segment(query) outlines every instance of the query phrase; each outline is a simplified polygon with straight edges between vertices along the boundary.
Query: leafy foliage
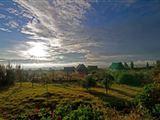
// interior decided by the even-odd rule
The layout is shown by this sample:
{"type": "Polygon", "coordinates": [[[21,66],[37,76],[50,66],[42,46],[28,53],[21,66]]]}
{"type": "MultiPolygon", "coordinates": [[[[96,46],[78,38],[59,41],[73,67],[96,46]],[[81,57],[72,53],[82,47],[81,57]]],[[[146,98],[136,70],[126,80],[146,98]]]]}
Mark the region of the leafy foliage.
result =
{"type": "Polygon", "coordinates": [[[94,75],[88,75],[85,80],[85,83],[82,85],[87,89],[88,89],[95,86],[96,85],[96,81],[94,77],[92,76],[94,75]]]}
{"type": "Polygon", "coordinates": [[[76,110],[74,110],[69,113],[70,114],[66,116],[65,115],[64,120],[103,120],[104,118],[103,117],[103,113],[99,111],[93,110],[91,107],[87,106],[81,106],[76,110]]]}
{"type": "Polygon", "coordinates": [[[134,69],[134,62],[132,60],[130,64],[131,69],[134,69]]]}
{"type": "Polygon", "coordinates": [[[140,108],[144,108],[148,110],[153,116],[159,116],[160,114],[160,103],[159,105],[160,101],[160,85],[158,84],[150,84],[146,86],[145,86],[142,93],[141,93],[135,97],[134,101],[140,108]]]}
{"type": "Polygon", "coordinates": [[[141,85],[141,83],[140,79],[141,81],[140,77],[142,76],[136,75],[135,75],[127,73],[124,73],[119,76],[119,81],[118,82],[122,84],[125,84],[133,86],[137,86],[141,85]]]}
{"type": "Polygon", "coordinates": [[[16,77],[16,75],[14,70],[11,65],[3,66],[5,65],[0,65],[0,87],[3,88],[7,86],[13,85],[16,79],[15,75],[16,77]]]}
{"type": "Polygon", "coordinates": [[[102,81],[103,84],[105,88],[106,92],[107,94],[107,92],[114,80],[114,77],[111,75],[107,73],[105,76],[105,77],[102,81]]]}
{"type": "Polygon", "coordinates": [[[112,71],[108,72],[114,77],[115,82],[122,84],[124,84],[132,86],[142,86],[153,82],[151,74],[148,70],[147,72],[145,71],[137,71],[139,72],[134,71],[130,70],[132,71],[112,71]]]}
{"type": "Polygon", "coordinates": [[[23,114],[16,117],[16,119],[20,120],[24,119],[22,120],[29,120],[27,119],[34,120],[36,119],[41,120],[63,120],[61,119],[66,120],[103,120],[103,113],[97,110],[95,110],[88,106],[83,105],[77,106],[73,105],[72,107],[72,104],[68,104],[63,106],[58,106],[57,108],[53,110],[45,109],[46,108],[38,109],[36,108],[32,113],[28,114],[23,114]]]}

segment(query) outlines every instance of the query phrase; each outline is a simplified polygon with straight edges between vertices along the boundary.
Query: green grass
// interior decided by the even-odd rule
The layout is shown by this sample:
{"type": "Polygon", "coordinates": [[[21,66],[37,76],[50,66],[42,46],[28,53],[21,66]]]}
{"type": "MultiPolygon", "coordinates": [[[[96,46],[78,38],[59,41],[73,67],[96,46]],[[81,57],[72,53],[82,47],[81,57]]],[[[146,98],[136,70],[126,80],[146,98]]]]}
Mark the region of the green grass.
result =
{"type": "Polygon", "coordinates": [[[0,114],[1,112],[0,119],[2,115],[7,117],[10,118],[22,112],[28,112],[32,109],[34,109],[35,105],[39,104],[41,107],[45,107],[48,105],[53,103],[58,104],[68,103],[75,102],[82,102],[91,103],[96,106],[100,108],[104,109],[104,105],[112,103],[116,103],[122,101],[128,101],[132,100],[137,93],[141,91],[141,88],[136,87],[132,87],[125,85],[123,85],[113,84],[107,95],[106,96],[104,88],[92,88],[92,89],[88,91],[82,87],[70,85],[70,86],[54,84],[49,84],[48,87],[48,93],[47,95],[47,90],[45,86],[40,84],[34,84],[34,87],[32,87],[32,84],[28,82],[22,84],[22,87],[20,87],[19,83],[12,87],[7,90],[1,91],[0,94],[0,114]]]}

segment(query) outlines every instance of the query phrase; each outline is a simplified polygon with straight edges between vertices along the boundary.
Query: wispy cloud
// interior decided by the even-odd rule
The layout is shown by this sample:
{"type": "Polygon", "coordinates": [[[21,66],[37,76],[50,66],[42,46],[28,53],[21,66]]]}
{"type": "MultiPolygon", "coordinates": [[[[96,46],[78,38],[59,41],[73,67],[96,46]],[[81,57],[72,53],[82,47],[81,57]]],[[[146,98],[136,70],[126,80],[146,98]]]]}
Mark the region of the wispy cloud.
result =
{"type": "MultiPolygon", "coordinates": [[[[48,52],[50,55],[50,59],[54,59],[53,60],[57,58],[59,61],[59,56],[61,56],[70,53],[81,53],[87,51],[84,46],[91,46],[95,43],[89,43],[89,41],[87,41],[88,37],[87,33],[82,33],[84,29],[84,27],[82,23],[85,18],[85,14],[90,7],[90,3],[84,0],[80,0],[70,1],[72,0],[64,1],[57,0],[45,1],[27,1],[15,0],[18,4],[22,6],[25,11],[23,15],[24,17],[28,17],[30,20],[26,25],[22,27],[21,32],[28,35],[30,40],[38,42],[43,43],[43,47],[48,49],[45,49],[45,52],[48,52]]],[[[27,49],[31,49],[32,45],[36,45],[34,44],[27,45],[27,49]]],[[[24,50],[20,51],[21,52],[24,50]]]]}
{"type": "Polygon", "coordinates": [[[4,19],[6,16],[4,14],[0,14],[0,19],[4,19]]]}
{"type": "Polygon", "coordinates": [[[19,24],[15,21],[12,20],[10,21],[7,23],[6,22],[6,26],[7,26],[11,29],[13,29],[14,27],[14,29],[19,27],[19,24]]]}
{"type": "Polygon", "coordinates": [[[6,18],[6,28],[2,26],[0,30],[8,32],[16,29],[24,35],[26,35],[26,40],[22,40],[22,41],[13,46],[13,48],[10,52],[17,55],[21,59],[19,62],[25,61],[34,62],[36,61],[36,58],[40,62],[51,62],[59,64],[62,63],[75,63],[84,62],[89,64],[93,63],[98,64],[105,64],[106,62],[117,61],[125,61],[141,59],[145,60],[151,56],[151,51],[157,51],[158,45],[153,44],[156,42],[150,42],[153,38],[158,39],[153,36],[158,36],[157,31],[159,31],[158,23],[155,27],[155,22],[159,23],[156,15],[152,16],[153,19],[150,18],[151,14],[157,13],[159,6],[157,5],[153,8],[148,5],[143,4],[138,0],[35,0],[14,0],[16,7],[6,9],[8,15],[6,16],[0,13],[0,19],[6,18]],[[144,56],[144,51],[148,51],[148,55],[144,56]],[[145,18],[145,14],[150,14],[150,16],[145,18]],[[148,12],[143,8],[147,7],[148,12]],[[12,17],[15,16],[16,20],[12,17]]]}
{"type": "Polygon", "coordinates": [[[8,29],[4,28],[0,28],[1,31],[8,32],[12,32],[8,29]]]}

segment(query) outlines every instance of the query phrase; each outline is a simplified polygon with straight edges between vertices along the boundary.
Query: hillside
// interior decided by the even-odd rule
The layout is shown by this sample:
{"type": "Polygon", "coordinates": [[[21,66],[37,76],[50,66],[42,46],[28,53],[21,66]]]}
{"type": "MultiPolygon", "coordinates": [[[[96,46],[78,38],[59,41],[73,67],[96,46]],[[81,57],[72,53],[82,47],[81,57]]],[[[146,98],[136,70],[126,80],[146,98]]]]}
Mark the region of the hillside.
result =
{"type": "Polygon", "coordinates": [[[14,116],[16,116],[20,113],[28,113],[32,111],[35,107],[35,106],[39,105],[41,108],[50,106],[52,104],[59,105],[57,104],[74,103],[78,103],[87,104],[87,103],[97,107],[104,111],[108,114],[112,113],[112,108],[115,107],[115,109],[119,109],[114,105],[124,103],[129,101],[139,92],[140,92],[141,88],[126,86],[128,85],[121,85],[115,84],[113,85],[106,96],[104,88],[99,87],[90,89],[89,91],[81,87],[72,85],[71,85],[49,84],[48,87],[40,84],[35,84],[32,88],[32,84],[28,82],[25,83],[23,83],[21,87],[19,83],[7,90],[1,91],[0,94],[0,110],[1,116],[5,117],[6,118],[14,118],[14,116]],[[108,107],[113,107],[109,109],[108,108],[108,107]],[[48,88],[48,92],[47,93],[47,88],[48,88]]]}

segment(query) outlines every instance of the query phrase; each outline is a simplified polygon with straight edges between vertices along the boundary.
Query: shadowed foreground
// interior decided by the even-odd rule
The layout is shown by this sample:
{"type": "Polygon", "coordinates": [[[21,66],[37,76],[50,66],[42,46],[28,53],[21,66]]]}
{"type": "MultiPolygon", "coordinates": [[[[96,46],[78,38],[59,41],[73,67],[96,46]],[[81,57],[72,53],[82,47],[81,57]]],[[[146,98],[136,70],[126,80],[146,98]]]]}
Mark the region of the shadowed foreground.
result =
{"type": "MultiPolygon", "coordinates": [[[[120,85],[114,84],[106,96],[104,88],[92,88],[92,89],[88,91],[85,89],[81,87],[77,86],[70,86],[58,85],[60,84],[55,85],[49,84],[48,87],[40,84],[35,84],[32,88],[32,84],[28,82],[22,84],[22,87],[18,87],[21,85],[17,84],[13,87],[9,88],[8,90],[2,91],[1,90],[0,99],[0,110],[1,116],[8,118],[11,118],[15,116],[20,113],[27,113],[37,105],[41,107],[46,107],[54,103],[55,104],[74,103],[78,102],[83,103],[88,103],[93,105],[103,110],[103,109],[107,109],[107,107],[115,107],[114,104],[130,101],[140,90],[140,88],[133,87],[129,87],[125,85],[120,85]],[[103,106],[105,105],[106,107],[103,106]]],[[[112,110],[111,108],[110,111],[112,110]]]]}

